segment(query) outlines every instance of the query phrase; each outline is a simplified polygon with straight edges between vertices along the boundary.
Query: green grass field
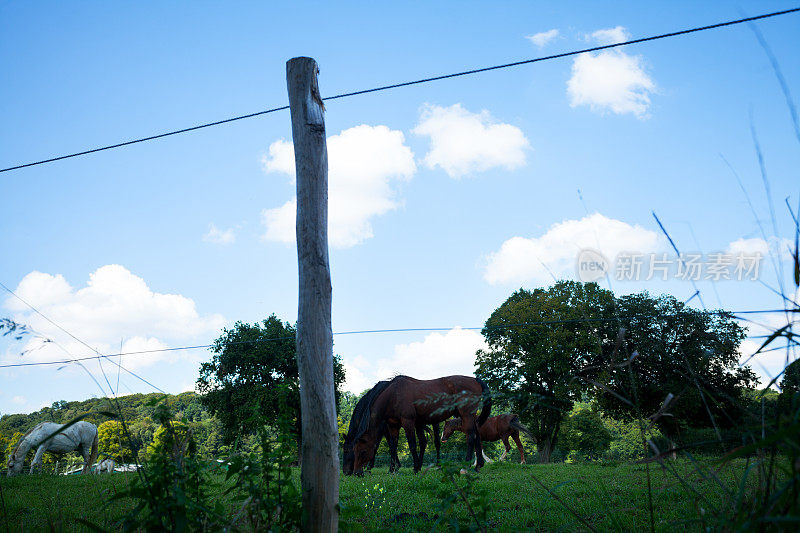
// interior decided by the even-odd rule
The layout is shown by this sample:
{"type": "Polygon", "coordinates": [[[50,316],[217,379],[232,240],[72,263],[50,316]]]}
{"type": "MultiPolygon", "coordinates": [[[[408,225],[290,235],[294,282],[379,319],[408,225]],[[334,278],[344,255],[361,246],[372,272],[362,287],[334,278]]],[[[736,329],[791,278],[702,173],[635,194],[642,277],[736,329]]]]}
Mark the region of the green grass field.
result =
{"type": "MultiPolygon", "coordinates": [[[[488,529],[503,531],[571,531],[588,529],[574,514],[598,530],[648,530],[650,526],[647,479],[644,465],[556,464],[519,465],[512,463],[486,465],[480,474],[475,487],[486,490],[489,506],[488,529]],[[556,496],[549,493],[539,482],[551,490],[556,496]]],[[[79,516],[109,530],[117,530],[116,519],[130,509],[131,501],[117,501],[109,506],[104,501],[128,482],[130,474],[63,476],[40,475],[0,478],[3,499],[0,531],[81,531],[86,529],[75,521],[79,516]]],[[[434,470],[415,475],[405,468],[400,474],[390,475],[382,468],[362,478],[352,477],[342,478],[340,499],[350,515],[350,525],[358,529],[382,530],[430,531],[440,512],[436,493],[443,485],[441,472],[434,470]]],[[[682,530],[686,521],[696,519],[701,508],[714,508],[722,502],[722,489],[717,481],[704,480],[689,461],[679,460],[671,463],[691,488],[657,465],[650,465],[655,526],[658,531],[682,530]]],[[[737,463],[717,473],[719,480],[731,490],[736,490],[738,478],[743,471],[743,463],[737,463]]],[[[467,521],[468,511],[460,502],[455,508],[458,516],[467,521]]],[[[223,477],[219,474],[214,493],[221,494],[223,477]]],[[[699,524],[689,525],[689,530],[700,530],[699,524]]],[[[293,472],[299,483],[299,469],[293,472]]],[[[444,487],[452,489],[452,483],[444,483],[444,487]]],[[[232,514],[234,503],[227,502],[232,514]]]]}

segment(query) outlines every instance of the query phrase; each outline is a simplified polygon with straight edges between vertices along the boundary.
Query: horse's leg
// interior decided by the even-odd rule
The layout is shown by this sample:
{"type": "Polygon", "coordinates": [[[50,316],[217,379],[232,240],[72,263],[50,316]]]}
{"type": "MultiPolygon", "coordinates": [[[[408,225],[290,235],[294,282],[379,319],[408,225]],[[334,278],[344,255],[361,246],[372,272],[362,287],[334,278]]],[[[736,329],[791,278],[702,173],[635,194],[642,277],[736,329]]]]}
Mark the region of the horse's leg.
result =
{"type": "Polygon", "coordinates": [[[399,428],[390,432],[389,435],[389,443],[388,441],[390,452],[390,463],[389,472],[399,472],[401,464],[398,456],[397,451],[399,439],[399,428]]]}
{"type": "Polygon", "coordinates": [[[85,474],[89,472],[91,467],[90,462],[91,450],[91,446],[81,446],[81,454],[84,460],[84,464],[82,470],[82,474],[85,474]]]}
{"type": "Polygon", "coordinates": [[[434,432],[434,443],[436,451],[436,464],[439,464],[440,460],[441,435],[439,432],[439,424],[440,423],[436,422],[432,424],[434,432]]]}
{"type": "Polygon", "coordinates": [[[413,421],[403,420],[402,425],[405,431],[409,447],[412,457],[414,473],[418,473],[418,460],[416,440],[415,433],[416,429],[413,421]]]}
{"type": "Polygon", "coordinates": [[[511,447],[510,446],[507,435],[502,436],[502,441],[504,445],[505,449],[502,455],[499,460],[500,461],[504,461],[511,447]]]}
{"type": "Polygon", "coordinates": [[[470,416],[466,415],[462,413],[462,427],[467,437],[467,441],[468,445],[467,450],[466,460],[471,462],[475,446],[475,437],[477,432],[474,428],[475,424],[474,419],[470,416]]]}
{"type": "Polygon", "coordinates": [[[477,456],[477,462],[476,471],[483,467],[485,463],[482,446],[480,432],[477,423],[477,419],[473,416],[470,420],[471,433],[472,435],[475,452],[477,456]]]}
{"type": "MultiPolygon", "coordinates": [[[[488,463],[493,462],[488,456],[487,457],[484,450],[482,450],[481,453],[485,462],[488,463]]],[[[477,465],[477,454],[476,457],[472,464],[472,467],[476,467],[477,465]]]]}
{"type": "Polygon", "coordinates": [[[368,470],[372,470],[374,467],[378,449],[381,441],[385,435],[387,442],[390,441],[389,432],[388,428],[385,428],[384,432],[378,435],[373,452],[373,454],[368,465],[368,470]]]}
{"type": "Polygon", "coordinates": [[[524,464],[526,463],[525,459],[524,450],[518,432],[513,432],[512,437],[516,444],[518,448],[520,455],[520,464],[524,464]]]}
{"type": "Polygon", "coordinates": [[[36,468],[41,466],[44,452],[46,451],[46,446],[47,445],[43,444],[38,447],[33,460],[31,464],[30,474],[33,474],[36,468]]]}
{"type": "Polygon", "coordinates": [[[423,425],[421,426],[417,426],[416,430],[419,441],[420,447],[419,460],[419,464],[414,467],[420,469],[421,469],[423,465],[424,459],[424,455],[427,443],[427,438],[425,434],[425,426],[423,425]]]}

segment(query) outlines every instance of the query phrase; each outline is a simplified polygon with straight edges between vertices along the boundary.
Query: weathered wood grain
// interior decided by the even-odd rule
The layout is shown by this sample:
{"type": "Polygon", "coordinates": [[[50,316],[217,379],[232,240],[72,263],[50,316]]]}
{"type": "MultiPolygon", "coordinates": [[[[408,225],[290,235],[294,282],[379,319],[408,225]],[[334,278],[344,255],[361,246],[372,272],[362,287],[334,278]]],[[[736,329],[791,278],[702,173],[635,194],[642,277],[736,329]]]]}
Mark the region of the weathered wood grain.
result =
{"type": "Polygon", "coordinates": [[[297,328],[297,357],[299,369],[302,422],[301,471],[304,515],[302,530],[312,532],[337,531],[339,478],[338,443],[334,385],[331,318],[332,295],[327,238],[328,193],[327,154],[323,104],[319,95],[317,63],[312,58],[298,57],[287,62],[287,84],[289,95],[296,168],[297,204],[296,232],[299,272],[299,302],[297,328]]]}

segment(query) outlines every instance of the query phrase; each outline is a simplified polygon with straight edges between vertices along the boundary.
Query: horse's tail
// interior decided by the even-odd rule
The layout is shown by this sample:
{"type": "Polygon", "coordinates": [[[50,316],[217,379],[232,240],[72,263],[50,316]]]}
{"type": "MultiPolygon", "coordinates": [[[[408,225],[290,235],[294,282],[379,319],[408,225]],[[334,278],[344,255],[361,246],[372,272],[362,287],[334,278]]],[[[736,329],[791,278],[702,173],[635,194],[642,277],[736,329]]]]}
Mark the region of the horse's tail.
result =
{"type": "Polygon", "coordinates": [[[518,415],[513,415],[512,419],[509,422],[509,426],[514,429],[525,434],[529,438],[535,441],[535,439],[528,428],[520,422],[518,415]]]}
{"type": "Polygon", "coordinates": [[[482,391],[483,404],[480,415],[477,422],[478,428],[487,420],[490,415],[491,411],[492,401],[491,394],[489,390],[487,385],[480,379],[476,378],[476,380],[481,387],[482,391]]]}
{"type": "Polygon", "coordinates": [[[98,457],[99,445],[99,430],[95,429],[94,439],[93,439],[91,451],[87,466],[88,471],[91,471],[91,467],[96,461],[98,457]]]}

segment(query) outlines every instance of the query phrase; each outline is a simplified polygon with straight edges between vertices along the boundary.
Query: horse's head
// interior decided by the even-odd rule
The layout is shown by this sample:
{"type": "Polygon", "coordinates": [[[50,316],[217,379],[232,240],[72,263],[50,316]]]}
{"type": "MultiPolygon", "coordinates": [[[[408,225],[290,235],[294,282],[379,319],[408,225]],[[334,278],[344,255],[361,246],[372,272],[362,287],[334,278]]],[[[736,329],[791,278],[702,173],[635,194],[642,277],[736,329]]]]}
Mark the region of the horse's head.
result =
{"type": "Polygon", "coordinates": [[[22,472],[23,466],[23,459],[18,459],[16,456],[16,451],[10,454],[7,466],[7,476],[10,477],[18,475],[22,472]]]}
{"type": "Polygon", "coordinates": [[[343,456],[343,471],[345,475],[361,475],[364,466],[371,460],[375,453],[374,446],[376,439],[376,435],[368,435],[372,421],[371,417],[373,404],[376,399],[392,382],[387,380],[379,382],[359,400],[354,408],[349,427],[344,443],[343,456]],[[364,444],[369,441],[369,445],[364,444]]]}
{"type": "Polygon", "coordinates": [[[455,431],[460,430],[462,423],[461,418],[455,418],[446,421],[444,427],[442,435],[441,442],[445,442],[455,431]]]}
{"type": "Polygon", "coordinates": [[[352,473],[356,475],[363,475],[363,468],[368,464],[375,454],[375,436],[369,431],[367,431],[356,440],[352,448],[354,458],[353,463],[353,469],[352,473]]]}
{"type": "Polygon", "coordinates": [[[349,434],[345,439],[343,447],[343,473],[348,476],[353,474],[354,468],[354,462],[353,439],[349,438],[349,434]]]}

